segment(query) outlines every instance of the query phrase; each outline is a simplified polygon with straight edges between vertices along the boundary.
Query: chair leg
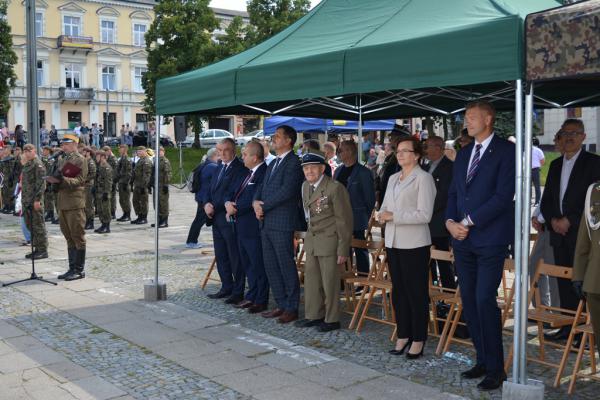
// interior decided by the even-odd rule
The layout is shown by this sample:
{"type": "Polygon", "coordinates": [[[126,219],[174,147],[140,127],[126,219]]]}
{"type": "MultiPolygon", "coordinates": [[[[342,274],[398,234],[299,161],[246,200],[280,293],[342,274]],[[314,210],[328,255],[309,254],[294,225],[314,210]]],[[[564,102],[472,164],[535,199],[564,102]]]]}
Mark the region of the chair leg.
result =
{"type": "Polygon", "coordinates": [[[462,307],[463,306],[459,305],[453,319],[451,328],[445,343],[443,351],[444,355],[448,350],[450,345],[452,340],[453,340],[454,335],[462,314],[462,307]]]}
{"type": "Polygon", "coordinates": [[[431,301],[432,317],[433,324],[432,329],[435,336],[439,336],[440,335],[438,326],[437,325],[437,305],[435,301],[431,301]]]}
{"type": "Polygon", "coordinates": [[[512,362],[514,347],[515,346],[511,344],[510,349],[506,358],[504,368],[507,376],[510,371],[510,369],[512,362]]]}
{"type": "Polygon", "coordinates": [[[389,310],[391,301],[389,303],[388,300],[387,295],[387,291],[386,289],[382,289],[382,305],[384,312],[384,316],[387,321],[391,320],[390,319],[390,314],[389,310]]]}
{"type": "MultiPolygon", "coordinates": [[[[573,369],[573,373],[571,377],[571,381],[568,390],[568,394],[570,395],[573,393],[575,384],[580,366],[581,361],[585,350],[585,344],[588,337],[588,333],[584,333],[581,342],[578,352],[575,364],[573,369]]],[[[568,347],[566,351],[570,351],[568,347]]],[[[594,350],[591,348],[592,352],[594,350]]]]}
{"type": "Polygon", "coordinates": [[[595,347],[596,349],[595,342],[595,335],[590,333],[589,337],[590,345],[589,344],[590,351],[591,371],[591,372],[594,376],[597,372],[596,366],[595,347]]]}
{"type": "MultiPolygon", "coordinates": [[[[568,359],[568,357],[571,351],[571,346],[573,341],[575,329],[571,329],[561,360],[558,369],[554,382],[554,387],[557,388],[560,384],[560,380],[568,359]]],[[[582,342],[583,344],[583,339],[582,342]]]]}
{"type": "Polygon", "coordinates": [[[543,324],[541,321],[537,321],[538,332],[539,348],[539,359],[544,361],[545,357],[545,341],[543,328],[543,324]]]}
{"type": "Polygon", "coordinates": [[[361,310],[361,308],[363,305],[365,301],[365,297],[367,292],[371,290],[370,286],[365,285],[362,292],[360,297],[357,303],[356,303],[352,319],[349,325],[348,329],[354,329],[354,327],[358,321],[361,310]]]}
{"type": "Polygon", "coordinates": [[[448,313],[445,320],[444,321],[444,326],[442,330],[436,350],[436,355],[438,355],[442,354],[442,350],[451,324],[450,322],[452,319],[453,314],[455,310],[453,304],[449,309],[448,313]]]}
{"type": "Polygon", "coordinates": [[[216,264],[216,256],[212,261],[207,272],[201,285],[201,289],[204,289],[207,284],[214,269],[216,264]]]}
{"type": "Polygon", "coordinates": [[[370,288],[373,290],[369,290],[367,301],[364,307],[363,308],[362,313],[357,325],[356,330],[357,333],[361,330],[365,320],[365,318],[372,302],[373,298],[378,290],[375,288],[370,288]]]}

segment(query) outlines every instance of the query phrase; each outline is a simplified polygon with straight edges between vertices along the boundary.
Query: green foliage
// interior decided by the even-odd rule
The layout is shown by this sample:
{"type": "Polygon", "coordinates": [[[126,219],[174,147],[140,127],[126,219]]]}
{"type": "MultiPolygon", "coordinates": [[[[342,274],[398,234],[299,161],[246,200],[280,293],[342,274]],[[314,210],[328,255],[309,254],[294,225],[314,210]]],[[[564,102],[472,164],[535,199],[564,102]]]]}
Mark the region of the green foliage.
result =
{"type": "Polygon", "coordinates": [[[10,26],[7,19],[7,0],[0,0],[0,115],[8,113],[9,107],[9,103],[8,98],[11,90],[15,85],[17,79],[14,69],[18,59],[12,47],[13,45],[10,26]]]}
{"type": "Polygon", "coordinates": [[[269,38],[283,30],[306,14],[309,10],[310,6],[310,0],[248,0],[247,4],[247,8],[250,18],[250,24],[247,28],[246,37],[247,47],[253,46],[269,38]]]}
{"type": "Polygon", "coordinates": [[[148,59],[148,71],[143,75],[142,83],[146,96],[144,102],[144,110],[152,116],[155,116],[155,92],[157,80],[192,70],[211,63],[215,61],[215,45],[212,40],[211,33],[219,27],[218,21],[209,6],[209,0],[164,0],[157,3],[154,9],[156,16],[145,36],[148,59]]]}
{"type": "Polygon", "coordinates": [[[218,43],[216,53],[216,58],[220,60],[224,59],[239,53],[246,49],[245,35],[246,31],[243,25],[243,19],[239,16],[235,16],[226,29],[224,34],[217,37],[218,43]]]}

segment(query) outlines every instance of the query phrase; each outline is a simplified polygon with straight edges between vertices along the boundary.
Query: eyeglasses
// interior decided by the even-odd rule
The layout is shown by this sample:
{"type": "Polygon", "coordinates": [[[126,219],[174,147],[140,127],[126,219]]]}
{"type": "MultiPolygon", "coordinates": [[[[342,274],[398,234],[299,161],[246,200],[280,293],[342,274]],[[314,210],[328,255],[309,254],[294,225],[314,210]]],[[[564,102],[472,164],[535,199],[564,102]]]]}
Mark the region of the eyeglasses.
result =
{"type": "Polygon", "coordinates": [[[399,150],[395,153],[398,155],[404,154],[405,155],[409,153],[414,153],[414,151],[413,150],[403,149],[401,150],[399,150]]]}
{"type": "Polygon", "coordinates": [[[560,134],[561,137],[575,137],[575,136],[583,134],[585,132],[579,131],[561,131],[560,134]]]}

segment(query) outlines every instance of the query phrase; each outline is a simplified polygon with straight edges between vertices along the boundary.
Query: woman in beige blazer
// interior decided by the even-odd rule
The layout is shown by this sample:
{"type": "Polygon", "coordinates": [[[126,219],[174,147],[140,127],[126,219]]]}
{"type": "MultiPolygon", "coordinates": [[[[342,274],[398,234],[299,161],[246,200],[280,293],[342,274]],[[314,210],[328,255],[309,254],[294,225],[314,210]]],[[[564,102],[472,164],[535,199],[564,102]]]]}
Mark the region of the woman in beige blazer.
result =
{"type": "Polygon", "coordinates": [[[436,191],[434,181],[431,175],[420,168],[419,161],[423,155],[422,144],[414,136],[400,139],[396,149],[397,160],[402,170],[390,177],[387,190],[378,216],[379,222],[385,222],[385,241],[389,271],[392,282],[392,301],[394,308],[397,326],[397,338],[396,347],[389,353],[400,356],[408,348],[406,355],[410,360],[423,356],[423,349],[427,336],[427,327],[429,319],[428,288],[428,269],[431,240],[428,224],[432,216],[436,191]]]}

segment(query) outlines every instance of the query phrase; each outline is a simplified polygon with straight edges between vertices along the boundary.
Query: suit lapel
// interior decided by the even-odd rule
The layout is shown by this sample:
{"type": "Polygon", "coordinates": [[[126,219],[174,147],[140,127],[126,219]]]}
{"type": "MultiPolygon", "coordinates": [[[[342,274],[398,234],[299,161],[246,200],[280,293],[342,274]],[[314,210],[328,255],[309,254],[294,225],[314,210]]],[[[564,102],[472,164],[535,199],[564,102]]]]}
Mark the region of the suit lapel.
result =
{"type": "MultiPolygon", "coordinates": [[[[318,187],[317,187],[309,198],[308,203],[308,205],[310,205],[321,197],[321,193],[325,191],[327,188],[327,184],[328,186],[329,179],[327,176],[323,176],[323,178],[318,187]]],[[[307,185],[308,188],[311,185],[307,185]]]]}
{"type": "Polygon", "coordinates": [[[350,187],[351,184],[354,180],[355,179],[358,172],[358,163],[354,164],[354,167],[348,179],[347,183],[347,187],[350,187]]]}
{"type": "MultiPolygon", "coordinates": [[[[473,177],[467,185],[468,186],[475,180],[481,171],[485,167],[485,163],[491,162],[494,156],[494,151],[498,138],[495,134],[490,143],[484,152],[480,156],[480,161],[478,166],[474,173],[473,177]]],[[[470,152],[467,164],[467,175],[468,173],[469,164],[470,158],[470,152]]],[[[467,176],[465,175],[465,181],[467,176]]]]}

